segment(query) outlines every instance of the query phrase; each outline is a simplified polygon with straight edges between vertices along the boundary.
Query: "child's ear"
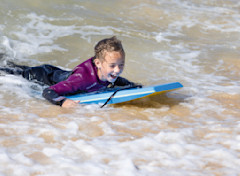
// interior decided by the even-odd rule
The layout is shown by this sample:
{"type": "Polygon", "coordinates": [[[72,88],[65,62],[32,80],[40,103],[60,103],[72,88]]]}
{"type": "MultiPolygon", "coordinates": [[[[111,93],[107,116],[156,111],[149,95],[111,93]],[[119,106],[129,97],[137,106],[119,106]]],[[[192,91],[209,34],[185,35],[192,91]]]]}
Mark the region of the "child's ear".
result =
{"type": "Polygon", "coordinates": [[[95,64],[98,69],[102,68],[101,67],[101,63],[100,59],[96,58],[94,61],[95,64]]]}

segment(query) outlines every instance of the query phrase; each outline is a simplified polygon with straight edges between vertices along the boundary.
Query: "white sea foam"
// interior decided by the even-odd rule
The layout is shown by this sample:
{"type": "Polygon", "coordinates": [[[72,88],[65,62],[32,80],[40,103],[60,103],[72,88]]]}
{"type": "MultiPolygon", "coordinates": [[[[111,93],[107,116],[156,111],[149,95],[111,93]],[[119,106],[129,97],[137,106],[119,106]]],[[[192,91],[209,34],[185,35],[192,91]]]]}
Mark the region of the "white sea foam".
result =
{"type": "MultiPolygon", "coordinates": [[[[76,34],[80,37],[87,40],[89,43],[91,40],[91,36],[98,35],[113,35],[114,31],[118,31],[118,29],[110,26],[106,26],[102,27],[101,26],[85,25],[81,26],[71,25],[70,26],[56,25],[51,23],[52,21],[61,20],[61,19],[48,17],[44,15],[38,15],[34,13],[31,13],[26,16],[22,16],[30,21],[23,26],[19,26],[20,29],[16,31],[12,31],[13,34],[18,37],[19,41],[14,41],[14,50],[27,56],[31,55],[35,55],[39,53],[47,53],[55,51],[67,51],[66,49],[58,45],[54,44],[57,39],[76,34]]],[[[77,19],[81,21],[81,17],[77,19]]]]}
{"type": "Polygon", "coordinates": [[[11,32],[18,37],[20,41],[15,41],[15,47],[14,49],[25,54],[26,55],[33,55],[39,53],[47,52],[51,52],[55,50],[62,51],[66,51],[65,49],[59,46],[54,44],[54,41],[60,37],[68,36],[69,35],[73,34],[73,29],[74,31],[75,26],[58,26],[45,21],[47,17],[43,15],[39,16],[33,13],[26,15],[26,17],[30,20],[28,23],[23,26],[19,26],[20,30],[11,32]]]}
{"type": "Polygon", "coordinates": [[[157,42],[170,41],[170,40],[165,37],[162,33],[160,33],[156,35],[156,38],[157,42]]]}
{"type": "Polygon", "coordinates": [[[1,87],[2,88],[1,92],[6,92],[12,94],[10,95],[14,95],[15,93],[17,97],[25,99],[29,99],[30,97],[41,98],[41,92],[43,89],[43,87],[37,84],[31,83],[19,76],[7,75],[3,76],[0,76],[0,84],[2,84],[1,87]],[[16,94],[17,92],[22,92],[21,94],[16,94]]]}
{"type": "Polygon", "coordinates": [[[0,36],[0,53],[3,54],[4,54],[9,57],[14,57],[16,56],[16,52],[12,47],[13,44],[12,43],[6,36],[0,36]]]}

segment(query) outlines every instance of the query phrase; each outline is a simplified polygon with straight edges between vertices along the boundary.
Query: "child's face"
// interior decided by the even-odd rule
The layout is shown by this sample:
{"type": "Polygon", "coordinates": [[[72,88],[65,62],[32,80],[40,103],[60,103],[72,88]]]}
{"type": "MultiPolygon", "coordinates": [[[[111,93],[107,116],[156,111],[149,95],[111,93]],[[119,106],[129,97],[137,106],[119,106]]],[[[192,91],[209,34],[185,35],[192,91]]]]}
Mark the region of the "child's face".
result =
{"type": "Polygon", "coordinates": [[[125,61],[125,57],[119,52],[107,52],[106,51],[104,60],[96,59],[95,61],[95,65],[96,65],[98,69],[98,73],[99,79],[103,81],[107,81],[112,83],[115,82],[118,77],[122,72],[124,68],[125,61]]]}

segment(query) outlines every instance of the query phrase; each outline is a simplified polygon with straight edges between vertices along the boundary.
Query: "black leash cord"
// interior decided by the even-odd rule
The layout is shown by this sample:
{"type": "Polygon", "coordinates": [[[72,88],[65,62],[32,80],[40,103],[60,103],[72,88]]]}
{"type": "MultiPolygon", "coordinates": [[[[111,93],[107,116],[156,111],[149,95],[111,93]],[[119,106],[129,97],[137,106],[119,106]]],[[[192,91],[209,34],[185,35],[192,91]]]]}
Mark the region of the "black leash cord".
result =
{"type": "Polygon", "coordinates": [[[118,91],[129,89],[134,88],[138,88],[136,87],[140,88],[143,86],[139,85],[135,85],[137,86],[132,86],[120,89],[116,90],[107,100],[100,108],[103,108],[106,104],[107,106],[107,104],[114,96],[118,91]]]}

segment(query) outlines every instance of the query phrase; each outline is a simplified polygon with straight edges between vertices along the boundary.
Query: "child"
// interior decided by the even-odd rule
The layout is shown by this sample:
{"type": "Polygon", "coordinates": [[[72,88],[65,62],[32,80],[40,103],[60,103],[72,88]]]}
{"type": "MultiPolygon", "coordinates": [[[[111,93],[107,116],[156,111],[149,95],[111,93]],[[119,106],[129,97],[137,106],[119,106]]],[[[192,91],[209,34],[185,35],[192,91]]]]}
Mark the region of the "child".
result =
{"type": "Polygon", "coordinates": [[[40,83],[46,84],[51,87],[44,89],[42,95],[50,102],[56,105],[59,105],[63,107],[72,107],[78,104],[80,101],[75,101],[65,98],[64,95],[68,95],[72,94],[97,91],[116,86],[135,86],[134,82],[130,82],[124,78],[120,77],[120,75],[124,69],[125,59],[125,53],[120,40],[114,37],[104,39],[97,43],[95,47],[95,56],[89,59],[77,66],[71,71],[66,71],[54,66],[50,65],[45,65],[34,67],[32,67],[17,65],[11,62],[7,63],[9,67],[4,68],[0,68],[0,70],[4,71],[11,74],[20,75],[29,80],[34,80],[40,83]]]}

